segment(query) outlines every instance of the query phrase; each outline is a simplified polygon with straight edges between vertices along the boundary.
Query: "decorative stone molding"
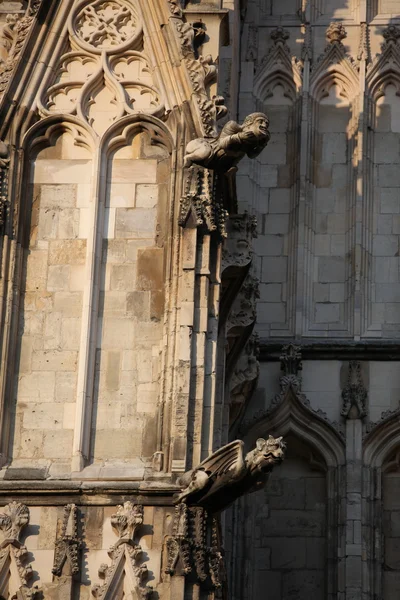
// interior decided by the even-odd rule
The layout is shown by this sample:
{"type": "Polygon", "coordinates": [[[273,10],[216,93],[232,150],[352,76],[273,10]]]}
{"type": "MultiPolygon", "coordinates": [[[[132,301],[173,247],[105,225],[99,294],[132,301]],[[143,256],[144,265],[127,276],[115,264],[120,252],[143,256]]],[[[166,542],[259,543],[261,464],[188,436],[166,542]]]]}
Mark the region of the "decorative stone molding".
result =
{"type": "Polygon", "coordinates": [[[141,563],[143,552],[141,546],[133,542],[138,530],[143,524],[143,507],[128,501],[122,506],[118,506],[116,513],[111,516],[111,523],[119,537],[117,543],[112,546],[108,552],[112,562],[110,566],[104,564],[99,567],[99,576],[105,580],[103,585],[95,585],[92,589],[93,596],[100,600],[114,600],[120,579],[120,573],[123,568],[128,582],[126,587],[130,589],[131,597],[135,600],[151,598],[153,589],[145,583],[148,577],[147,565],[141,563]]]}
{"type": "Polygon", "coordinates": [[[364,386],[361,373],[361,363],[358,361],[351,361],[349,364],[347,383],[342,392],[343,406],[342,404],[341,415],[348,419],[355,418],[363,419],[367,414],[366,402],[367,398],[367,391],[364,386]]]}
{"type": "Polygon", "coordinates": [[[336,434],[343,438],[345,433],[343,424],[331,421],[325,412],[320,409],[314,409],[311,405],[309,399],[301,391],[301,378],[298,373],[302,370],[301,357],[301,347],[291,344],[282,348],[281,360],[280,393],[273,398],[267,409],[258,411],[253,417],[243,422],[239,428],[239,432],[244,435],[255,429],[259,423],[270,419],[274,420],[276,415],[281,410],[289,418],[291,413],[295,413],[295,418],[302,422],[305,416],[304,411],[308,414],[308,421],[311,417],[323,422],[335,431],[336,434]]]}
{"type": "Polygon", "coordinates": [[[7,43],[9,46],[8,56],[0,64],[0,97],[4,94],[21,54],[21,52],[34,21],[42,4],[42,0],[31,0],[28,5],[25,15],[21,18],[14,19],[12,16],[8,18],[8,31],[3,31],[3,35],[7,36],[7,43]]]}
{"type": "Polygon", "coordinates": [[[81,542],[79,538],[78,527],[78,508],[73,504],[65,505],[60,537],[56,540],[54,562],[52,571],[55,576],[62,576],[65,565],[69,563],[70,573],[74,576],[80,572],[79,561],[79,551],[81,546],[81,542]]]}
{"type": "Polygon", "coordinates": [[[385,89],[388,84],[395,85],[398,91],[400,88],[399,84],[400,72],[400,28],[395,25],[389,25],[383,32],[384,41],[381,46],[382,53],[377,55],[373,61],[368,66],[366,78],[367,85],[371,96],[375,101],[384,94],[385,89]]]}
{"type": "Polygon", "coordinates": [[[143,51],[143,23],[135,4],[128,3],[124,0],[94,0],[84,6],[78,5],[68,21],[68,40],[65,51],[59,59],[54,72],[44,87],[38,100],[38,107],[41,117],[47,117],[59,113],[77,117],[92,128],[99,137],[108,126],[125,116],[141,113],[162,118],[165,112],[164,99],[153,77],[152,66],[143,51]],[[104,116],[104,93],[113,99],[108,104],[107,120],[104,116]]]}
{"type": "Polygon", "coordinates": [[[29,588],[29,582],[33,574],[32,568],[27,562],[29,555],[28,551],[21,541],[21,535],[23,530],[29,523],[30,516],[28,507],[26,505],[13,501],[5,507],[5,512],[0,514],[0,530],[2,534],[2,539],[0,543],[0,594],[3,593],[2,586],[6,586],[7,591],[12,598],[17,598],[23,600],[36,600],[40,591],[37,587],[29,588]]]}
{"type": "Polygon", "coordinates": [[[254,92],[256,96],[264,100],[272,96],[274,87],[278,84],[282,85],[285,94],[293,101],[294,101],[302,86],[303,64],[296,57],[292,57],[287,41],[289,38],[289,33],[281,27],[279,27],[272,31],[270,36],[273,42],[272,46],[261,61],[257,69],[255,80],[255,88],[254,92]]]}
{"type": "Polygon", "coordinates": [[[258,52],[258,29],[257,25],[253,24],[249,26],[247,48],[245,60],[248,61],[257,62],[258,52]]]}
{"type": "Polygon", "coordinates": [[[183,56],[193,88],[193,92],[197,103],[204,132],[206,137],[216,137],[217,133],[216,125],[216,121],[227,114],[227,109],[224,105],[224,99],[219,96],[210,97],[210,86],[217,81],[217,69],[210,55],[204,56],[196,56],[196,45],[201,41],[204,36],[204,31],[201,24],[192,24],[188,23],[183,20],[183,13],[178,2],[174,0],[167,0],[171,15],[171,19],[175,27],[180,43],[183,56]]]}
{"type": "Polygon", "coordinates": [[[181,574],[188,575],[194,572],[200,584],[206,588],[219,589],[224,585],[226,578],[224,559],[224,554],[221,544],[220,528],[218,517],[214,515],[209,515],[203,507],[189,507],[183,501],[175,506],[172,535],[167,537],[165,545],[166,549],[166,565],[164,569],[165,573],[170,575],[181,574]],[[207,538],[211,540],[211,545],[207,545],[207,538]]]}
{"type": "Polygon", "coordinates": [[[367,23],[361,23],[359,48],[357,56],[358,61],[364,60],[368,62],[370,61],[370,45],[369,32],[369,28],[367,23]]]}
{"type": "Polygon", "coordinates": [[[327,45],[324,52],[320,55],[312,67],[311,86],[310,88],[313,96],[318,100],[325,96],[330,86],[334,83],[339,86],[344,96],[351,100],[359,95],[359,65],[352,57],[348,55],[342,41],[347,35],[343,24],[338,22],[334,22],[327,28],[327,45]]]}
{"type": "Polygon", "coordinates": [[[232,427],[233,422],[237,421],[251,397],[257,385],[260,370],[259,359],[259,339],[257,334],[252,334],[249,339],[244,349],[237,362],[229,382],[230,416],[230,427],[232,427]]]}
{"type": "Polygon", "coordinates": [[[9,214],[8,191],[8,174],[9,162],[8,153],[9,153],[7,145],[4,142],[0,141],[0,234],[4,233],[9,214]]]}
{"type": "Polygon", "coordinates": [[[246,212],[242,214],[230,216],[227,222],[227,229],[228,237],[224,245],[222,256],[222,264],[221,269],[222,273],[230,267],[239,268],[244,268],[249,267],[253,257],[252,241],[257,235],[257,218],[246,212]]]}
{"type": "Polygon", "coordinates": [[[342,44],[343,39],[347,38],[347,33],[344,26],[342,22],[332,22],[327,29],[326,34],[327,41],[331,44],[342,44]]]}

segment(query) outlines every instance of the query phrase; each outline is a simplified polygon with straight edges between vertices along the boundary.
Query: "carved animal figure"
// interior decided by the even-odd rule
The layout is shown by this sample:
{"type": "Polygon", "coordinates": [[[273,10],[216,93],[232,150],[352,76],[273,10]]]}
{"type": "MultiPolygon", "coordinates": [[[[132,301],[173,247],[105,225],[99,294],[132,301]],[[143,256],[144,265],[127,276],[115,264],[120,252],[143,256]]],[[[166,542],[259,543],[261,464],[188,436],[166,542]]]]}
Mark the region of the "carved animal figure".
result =
{"type": "Polygon", "coordinates": [[[256,491],[264,487],[274,466],[281,463],[284,458],[286,446],[281,437],[277,438],[271,436],[266,440],[261,438],[257,440],[255,449],[244,455],[244,443],[240,440],[236,440],[224,446],[208,457],[195,469],[187,472],[177,482],[186,488],[176,497],[175,503],[184,502],[188,504],[201,506],[212,512],[222,511],[242,495],[256,491]]]}
{"type": "Polygon", "coordinates": [[[210,169],[225,172],[236,166],[241,159],[246,155],[250,158],[256,158],[266,146],[270,138],[268,117],[263,113],[253,113],[246,117],[242,125],[234,121],[230,121],[225,124],[218,138],[200,138],[190,141],[187,145],[184,166],[189,167],[194,164],[210,169]]]}

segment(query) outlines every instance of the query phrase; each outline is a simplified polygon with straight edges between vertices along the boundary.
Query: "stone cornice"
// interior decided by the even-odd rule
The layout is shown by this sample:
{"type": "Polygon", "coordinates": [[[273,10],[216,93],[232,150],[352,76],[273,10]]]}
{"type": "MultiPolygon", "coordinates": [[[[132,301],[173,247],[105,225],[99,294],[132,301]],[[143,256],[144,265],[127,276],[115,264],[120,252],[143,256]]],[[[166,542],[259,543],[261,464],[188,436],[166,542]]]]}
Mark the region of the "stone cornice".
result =
{"type": "MultiPolygon", "coordinates": [[[[400,347],[397,341],[365,341],[361,342],[343,341],[331,342],[333,341],[309,340],[305,341],[295,340],[301,346],[302,356],[303,360],[357,360],[366,361],[370,360],[379,361],[400,361],[400,347]]],[[[282,345],[288,344],[289,340],[282,339],[271,341],[272,340],[260,339],[260,362],[278,362],[280,359],[282,345]]]]}

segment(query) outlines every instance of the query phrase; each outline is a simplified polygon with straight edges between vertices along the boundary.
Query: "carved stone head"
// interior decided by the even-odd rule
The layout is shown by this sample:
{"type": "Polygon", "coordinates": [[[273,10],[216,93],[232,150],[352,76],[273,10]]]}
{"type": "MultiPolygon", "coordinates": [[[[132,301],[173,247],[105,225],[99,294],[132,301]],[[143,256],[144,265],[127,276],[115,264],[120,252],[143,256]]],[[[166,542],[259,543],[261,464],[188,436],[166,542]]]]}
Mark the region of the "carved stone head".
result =
{"type": "Polygon", "coordinates": [[[242,127],[243,132],[250,131],[257,136],[260,140],[266,139],[269,140],[270,136],[269,129],[269,119],[264,113],[258,112],[257,113],[253,113],[247,116],[244,121],[242,127]]]}
{"type": "Polygon", "coordinates": [[[274,438],[273,436],[269,436],[267,440],[260,438],[256,441],[256,448],[246,456],[246,461],[251,471],[251,472],[260,471],[266,473],[270,472],[276,464],[280,464],[283,460],[285,455],[286,445],[282,437],[274,438]]]}

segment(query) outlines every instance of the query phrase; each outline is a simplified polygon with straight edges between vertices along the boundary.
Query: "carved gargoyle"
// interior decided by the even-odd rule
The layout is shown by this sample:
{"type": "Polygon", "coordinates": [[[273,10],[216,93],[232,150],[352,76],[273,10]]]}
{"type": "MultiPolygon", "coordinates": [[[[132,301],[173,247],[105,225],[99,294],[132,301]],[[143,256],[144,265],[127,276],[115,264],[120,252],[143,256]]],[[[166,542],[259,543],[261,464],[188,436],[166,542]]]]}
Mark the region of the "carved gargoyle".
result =
{"type": "Polygon", "coordinates": [[[175,498],[175,503],[184,502],[190,505],[202,506],[212,513],[224,510],[239,497],[247,493],[253,492],[264,487],[274,466],[280,464],[284,458],[286,446],[281,437],[277,438],[270,436],[267,440],[261,438],[257,440],[255,449],[244,455],[244,443],[240,440],[236,440],[222,447],[207,458],[196,468],[184,474],[177,482],[185,489],[175,498]]]}
{"type": "Polygon", "coordinates": [[[250,159],[258,156],[266,146],[270,138],[268,117],[263,113],[252,113],[246,117],[242,125],[234,121],[230,121],[225,124],[218,138],[198,138],[191,141],[187,144],[184,164],[185,168],[195,164],[215,171],[226,172],[237,165],[246,154],[250,159]]]}

